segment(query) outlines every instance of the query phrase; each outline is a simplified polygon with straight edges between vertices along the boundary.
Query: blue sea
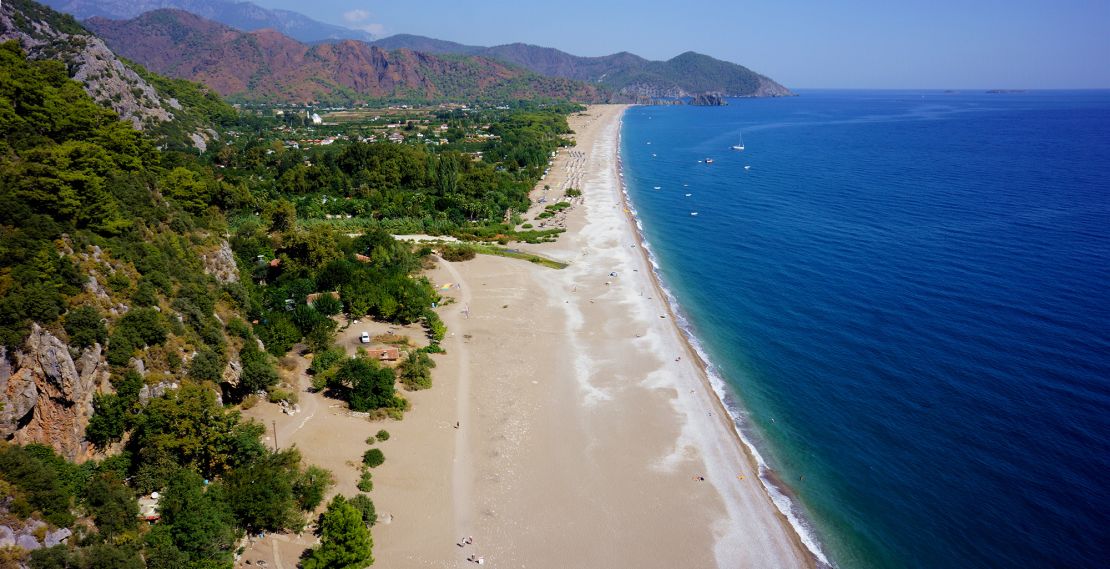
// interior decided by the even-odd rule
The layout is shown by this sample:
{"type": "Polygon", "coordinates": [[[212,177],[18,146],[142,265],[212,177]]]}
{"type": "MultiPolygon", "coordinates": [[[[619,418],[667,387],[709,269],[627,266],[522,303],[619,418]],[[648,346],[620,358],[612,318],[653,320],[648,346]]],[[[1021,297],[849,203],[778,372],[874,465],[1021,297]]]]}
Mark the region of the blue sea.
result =
{"type": "Polygon", "coordinates": [[[822,551],[837,567],[1110,567],[1110,92],[805,91],[797,98],[731,100],[729,107],[632,107],[625,115],[621,139],[624,181],[662,277],[688,327],[728,392],[726,399],[743,433],[770,467],[764,479],[788,496],[822,551]],[[743,133],[744,151],[730,150],[743,133]]]}

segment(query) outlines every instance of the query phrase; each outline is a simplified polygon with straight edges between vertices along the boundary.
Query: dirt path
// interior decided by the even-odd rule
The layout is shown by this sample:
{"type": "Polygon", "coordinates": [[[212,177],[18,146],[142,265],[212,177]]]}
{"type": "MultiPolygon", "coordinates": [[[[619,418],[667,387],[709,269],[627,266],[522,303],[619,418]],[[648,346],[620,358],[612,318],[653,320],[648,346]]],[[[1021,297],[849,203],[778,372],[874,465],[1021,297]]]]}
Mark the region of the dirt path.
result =
{"type": "Polygon", "coordinates": [[[470,413],[470,354],[464,341],[468,328],[466,323],[469,318],[469,308],[472,298],[470,286],[453,264],[437,257],[439,264],[450,274],[452,280],[460,286],[459,304],[457,309],[448,311],[444,319],[447,326],[459,339],[456,343],[458,362],[458,375],[456,379],[456,411],[457,431],[455,441],[455,452],[452,471],[452,492],[455,517],[456,534],[461,537],[473,533],[474,511],[470,482],[473,478],[471,445],[467,434],[472,423],[470,413]]]}

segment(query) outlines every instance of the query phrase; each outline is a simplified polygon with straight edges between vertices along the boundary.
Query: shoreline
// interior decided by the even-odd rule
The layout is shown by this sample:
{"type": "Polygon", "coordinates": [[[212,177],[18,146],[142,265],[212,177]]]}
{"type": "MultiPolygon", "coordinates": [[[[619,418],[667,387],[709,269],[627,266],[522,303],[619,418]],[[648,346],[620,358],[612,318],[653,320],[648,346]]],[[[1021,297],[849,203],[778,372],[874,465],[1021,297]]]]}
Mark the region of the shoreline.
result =
{"type": "Polygon", "coordinates": [[[753,443],[743,434],[742,419],[729,408],[728,401],[736,398],[724,380],[713,371],[713,366],[686,317],[680,310],[681,305],[671,289],[666,286],[662,269],[644,233],[643,224],[634,205],[624,175],[622,144],[624,113],[633,105],[628,105],[620,115],[616,147],[618,179],[622,207],[633,232],[643,260],[651,269],[651,281],[654,289],[659,295],[676,332],[682,337],[687,356],[696,364],[703,387],[714,395],[713,399],[721,422],[732,434],[734,442],[757,473],[769,499],[775,507],[782,523],[786,525],[796,547],[808,554],[811,567],[833,567],[808,524],[812,524],[797,509],[793,492],[777,475],[767,464],[753,443]]]}

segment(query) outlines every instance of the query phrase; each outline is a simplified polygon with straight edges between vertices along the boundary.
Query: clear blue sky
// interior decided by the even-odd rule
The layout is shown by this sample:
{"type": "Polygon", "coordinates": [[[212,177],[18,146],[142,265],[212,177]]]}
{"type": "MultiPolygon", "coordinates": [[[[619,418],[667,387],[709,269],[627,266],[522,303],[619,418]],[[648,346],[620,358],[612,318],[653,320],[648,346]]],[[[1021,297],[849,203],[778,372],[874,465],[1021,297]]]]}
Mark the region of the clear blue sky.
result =
{"type": "Polygon", "coordinates": [[[361,0],[252,0],[260,5],[297,11],[321,21],[368,29],[380,36],[406,32],[473,45],[496,45],[516,41],[557,48],[576,55],[601,55],[627,50],[650,59],[667,59],[688,49],[742,64],[794,88],[1110,88],[1110,0],[720,0],[695,2],[687,0],[476,0],[361,0]]]}

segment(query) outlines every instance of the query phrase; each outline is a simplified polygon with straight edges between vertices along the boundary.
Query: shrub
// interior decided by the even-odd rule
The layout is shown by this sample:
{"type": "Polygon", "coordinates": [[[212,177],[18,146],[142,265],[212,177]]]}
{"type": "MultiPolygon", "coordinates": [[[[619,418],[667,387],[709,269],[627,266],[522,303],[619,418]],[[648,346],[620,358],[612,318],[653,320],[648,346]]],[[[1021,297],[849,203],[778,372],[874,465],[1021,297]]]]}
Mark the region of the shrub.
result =
{"type": "Polygon", "coordinates": [[[358,490],[365,492],[369,492],[373,490],[372,474],[368,469],[364,467],[361,472],[359,482],[358,480],[357,486],[358,490]]]}
{"type": "Polygon", "coordinates": [[[286,390],[278,388],[272,388],[268,393],[268,400],[272,403],[277,403],[283,401],[292,404],[297,403],[298,397],[296,393],[286,390]]]}
{"type": "Polygon", "coordinates": [[[468,245],[452,245],[444,248],[441,255],[444,260],[451,262],[459,262],[474,259],[476,256],[476,252],[474,248],[468,245]]]}
{"type": "Polygon", "coordinates": [[[420,390],[430,388],[432,384],[431,368],[435,367],[435,363],[428,354],[422,351],[414,351],[409,353],[405,360],[402,362],[398,368],[400,380],[409,390],[420,390]]]}
{"type": "Polygon", "coordinates": [[[342,309],[342,304],[340,301],[329,294],[325,293],[316,298],[313,304],[313,308],[322,315],[331,316],[338,314],[342,309]]]}
{"type": "Polygon", "coordinates": [[[358,494],[350,499],[348,503],[360,511],[364,523],[369,526],[376,524],[377,517],[375,507],[370,497],[365,494],[358,494]]]}
{"type": "Polygon", "coordinates": [[[370,468],[375,468],[383,464],[385,459],[383,453],[380,449],[372,448],[365,452],[363,456],[363,461],[366,466],[370,468]]]}
{"type": "Polygon", "coordinates": [[[79,348],[84,348],[96,343],[104,344],[108,337],[107,330],[100,312],[94,307],[85,305],[73,309],[66,313],[64,321],[64,328],[69,336],[70,344],[79,348]]]}
{"type": "Polygon", "coordinates": [[[535,226],[531,223],[525,223],[520,226],[524,229],[531,229],[535,226]]]}
{"type": "Polygon", "coordinates": [[[293,485],[293,493],[301,509],[307,512],[313,511],[321,503],[326,492],[335,482],[334,477],[330,471],[316,466],[309,466],[298,478],[293,485]]]}
{"type": "Polygon", "coordinates": [[[579,197],[582,195],[582,191],[574,188],[566,189],[565,195],[568,197],[579,197]]]}
{"type": "Polygon", "coordinates": [[[378,441],[384,441],[389,440],[390,436],[389,432],[383,429],[379,430],[375,436],[378,441]]]}

